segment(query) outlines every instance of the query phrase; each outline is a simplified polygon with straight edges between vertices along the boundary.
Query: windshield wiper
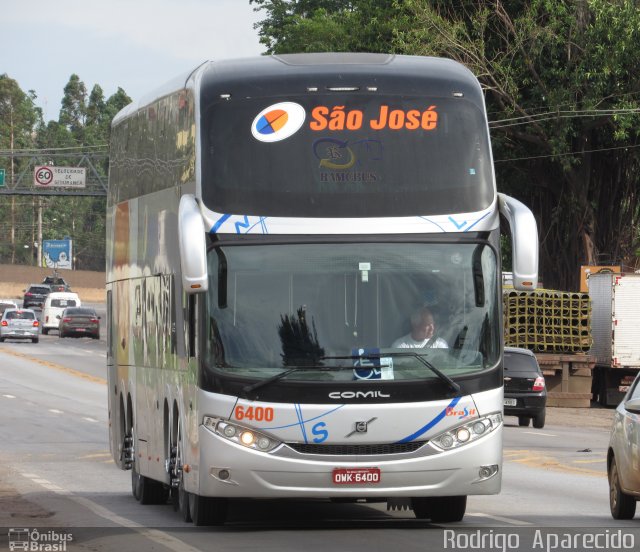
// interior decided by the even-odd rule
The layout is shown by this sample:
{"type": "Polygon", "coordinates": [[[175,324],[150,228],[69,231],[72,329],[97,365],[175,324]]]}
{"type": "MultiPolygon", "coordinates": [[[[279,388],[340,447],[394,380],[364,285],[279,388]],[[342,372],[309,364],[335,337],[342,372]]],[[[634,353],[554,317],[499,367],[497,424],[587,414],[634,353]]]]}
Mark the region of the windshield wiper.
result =
{"type": "MultiPolygon", "coordinates": [[[[318,357],[318,361],[329,360],[355,360],[363,358],[368,360],[389,357],[411,357],[415,358],[435,374],[439,378],[443,381],[458,395],[461,389],[458,384],[431,363],[415,352],[389,352],[391,353],[344,356],[328,356],[318,357]]],[[[249,393],[286,377],[290,374],[296,372],[310,370],[325,372],[370,368],[359,366],[342,366],[307,365],[303,366],[296,366],[278,373],[270,377],[241,388],[245,398],[250,398],[249,393]]]]}
{"type": "Polygon", "coordinates": [[[406,352],[392,352],[377,354],[365,354],[356,356],[342,357],[326,357],[324,358],[339,359],[353,359],[364,358],[369,360],[374,359],[379,359],[387,357],[412,357],[417,359],[443,381],[457,394],[459,394],[461,389],[459,385],[447,375],[440,371],[437,367],[417,353],[408,351],[406,352]]]}
{"type": "MultiPolygon", "coordinates": [[[[343,366],[306,365],[302,366],[298,366],[285,370],[267,378],[242,388],[245,398],[249,398],[248,394],[262,387],[267,386],[274,382],[284,378],[292,373],[309,370],[327,372],[354,369],[354,366],[343,366]]],[[[339,357],[319,357],[318,360],[333,359],[339,357]]]]}

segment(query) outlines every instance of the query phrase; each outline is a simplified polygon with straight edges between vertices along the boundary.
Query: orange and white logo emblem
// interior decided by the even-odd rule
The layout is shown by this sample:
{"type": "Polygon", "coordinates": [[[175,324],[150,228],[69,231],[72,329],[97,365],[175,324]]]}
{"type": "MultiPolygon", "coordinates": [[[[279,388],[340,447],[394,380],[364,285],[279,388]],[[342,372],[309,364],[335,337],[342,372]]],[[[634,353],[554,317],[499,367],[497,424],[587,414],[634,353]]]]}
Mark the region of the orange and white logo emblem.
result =
{"type": "Polygon", "coordinates": [[[261,111],[255,118],[252,124],[252,135],[258,140],[262,142],[275,142],[283,140],[291,136],[301,128],[305,120],[306,113],[303,107],[297,103],[289,102],[282,102],[268,107],[261,111]]]}

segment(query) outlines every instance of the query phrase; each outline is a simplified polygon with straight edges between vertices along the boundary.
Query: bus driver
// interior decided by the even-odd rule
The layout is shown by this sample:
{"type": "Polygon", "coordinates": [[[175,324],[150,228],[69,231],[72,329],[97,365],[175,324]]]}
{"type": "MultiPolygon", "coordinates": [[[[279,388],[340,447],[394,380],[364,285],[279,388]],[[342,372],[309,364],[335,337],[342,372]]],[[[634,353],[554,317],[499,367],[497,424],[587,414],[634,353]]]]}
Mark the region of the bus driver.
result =
{"type": "Polygon", "coordinates": [[[410,333],[395,340],[392,345],[392,348],[448,348],[448,344],[444,339],[440,338],[435,335],[435,324],[433,315],[431,311],[428,307],[422,307],[411,316],[411,326],[412,328],[410,333]]]}

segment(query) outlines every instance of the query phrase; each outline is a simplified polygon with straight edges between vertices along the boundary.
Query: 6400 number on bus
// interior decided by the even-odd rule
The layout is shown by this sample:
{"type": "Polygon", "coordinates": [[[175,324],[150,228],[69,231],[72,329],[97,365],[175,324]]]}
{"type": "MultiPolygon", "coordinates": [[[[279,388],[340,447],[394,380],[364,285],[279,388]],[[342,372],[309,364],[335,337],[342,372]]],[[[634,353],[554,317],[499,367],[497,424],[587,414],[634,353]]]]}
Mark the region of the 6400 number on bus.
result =
{"type": "Polygon", "coordinates": [[[237,420],[239,420],[264,421],[271,422],[274,418],[274,411],[272,407],[250,406],[246,407],[241,405],[235,406],[234,415],[237,420]]]}

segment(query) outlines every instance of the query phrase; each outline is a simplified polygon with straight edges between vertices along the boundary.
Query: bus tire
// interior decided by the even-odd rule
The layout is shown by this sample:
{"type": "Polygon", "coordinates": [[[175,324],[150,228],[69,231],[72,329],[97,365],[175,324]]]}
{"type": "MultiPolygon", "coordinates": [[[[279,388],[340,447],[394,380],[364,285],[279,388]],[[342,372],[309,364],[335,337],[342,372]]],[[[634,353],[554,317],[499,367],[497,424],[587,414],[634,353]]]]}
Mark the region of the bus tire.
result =
{"type": "Polygon", "coordinates": [[[432,499],[429,497],[413,497],[411,500],[414,514],[417,519],[431,519],[431,510],[432,499]]]}
{"type": "Polygon", "coordinates": [[[188,523],[193,521],[191,513],[191,505],[190,507],[192,493],[187,492],[181,482],[179,487],[177,491],[178,497],[177,496],[178,508],[181,517],[183,521],[188,523]]]}
{"type": "Polygon", "coordinates": [[[449,497],[435,497],[431,499],[431,510],[432,508],[431,521],[443,523],[457,522],[462,520],[466,510],[467,496],[453,496],[449,497]]]}
{"type": "Polygon", "coordinates": [[[226,520],[228,507],[228,501],[224,498],[203,497],[196,494],[189,493],[189,507],[194,525],[199,526],[216,526],[223,525],[226,520]]]}
{"type": "Polygon", "coordinates": [[[132,494],[142,505],[163,504],[167,503],[168,494],[167,487],[162,483],[149,478],[138,473],[135,460],[132,469],[132,494]]]}
{"type": "Polygon", "coordinates": [[[518,419],[518,423],[520,427],[528,427],[530,423],[530,418],[522,416],[519,416],[518,419]]]}

